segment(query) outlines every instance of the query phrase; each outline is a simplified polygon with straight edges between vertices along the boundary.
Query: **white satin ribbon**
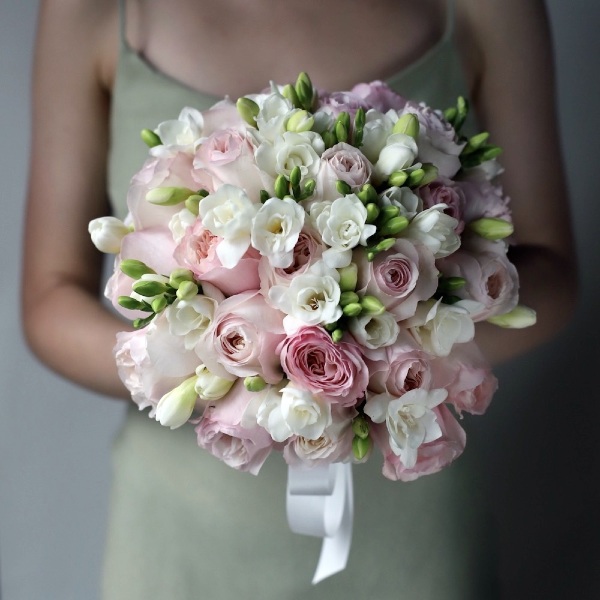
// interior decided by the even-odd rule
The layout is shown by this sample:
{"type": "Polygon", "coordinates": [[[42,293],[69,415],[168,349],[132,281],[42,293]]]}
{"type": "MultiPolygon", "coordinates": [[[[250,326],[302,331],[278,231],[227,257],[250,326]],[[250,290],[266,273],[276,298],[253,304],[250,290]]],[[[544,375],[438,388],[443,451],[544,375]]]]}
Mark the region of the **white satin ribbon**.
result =
{"type": "Polygon", "coordinates": [[[351,463],[335,463],[333,464],[308,468],[288,466],[288,475],[286,505],[288,522],[292,532],[323,538],[320,558],[312,582],[315,584],[332,575],[343,570],[346,566],[351,546],[353,518],[353,500],[352,467],[351,463]]]}

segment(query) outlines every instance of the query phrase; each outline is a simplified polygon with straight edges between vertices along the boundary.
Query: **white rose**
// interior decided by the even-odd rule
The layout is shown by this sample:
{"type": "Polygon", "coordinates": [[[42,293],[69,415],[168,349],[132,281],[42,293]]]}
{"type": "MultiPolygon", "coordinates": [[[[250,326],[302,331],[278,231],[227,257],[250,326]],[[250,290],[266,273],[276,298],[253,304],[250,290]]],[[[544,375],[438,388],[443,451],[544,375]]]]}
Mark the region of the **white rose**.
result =
{"type": "Polygon", "coordinates": [[[393,172],[407,168],[413,165],[418,153],[417,145],[414,139],[410,136],[400,133],[389,135],[385,146],[381,151],[378,159],[374,167],[374,178],[377,183],[385,181],[393,172]]]}
{"type": "Polygon", "coordinates": [[[251,222],[259,208],[251,202],[243,189],[224,183],[216,192],[205,197],[200,204],[200,215],[204,227],[217,236],[223,238],[216,248],[217,255],[223,266],[227,268],[235,267],[250,245],[251,237],[251,222]]]}
{"type": "Polygon", "coordinates": [[[120,253],[121,243],[124,237],[131,231],[121,220],[111,216],[106,216],[94,219],[89,223],[88,228],[92,241],[98,250],[105,253],[116,254],[120,253]]]}
{"type": "Polygon", "coordinates": [[[457,220],[443,212],[446,204],[438,204],[417,214],[410,223],[408,227],[402,232],[401,236],[412,240],[416,243],[422,244],[428,247],[432,252],[436,258],[442,258],[451,254],[457,250],[460,246],[461,241],[455,230],[458,224],[457,220]]]}
{"type": "Polygon", "coordinates": [[[418,449],[422,444],[434,441],[442,436],[442,432],[432,409],[442,403],[447,397],[447,391],[443,389],[426,390],[422,388],[417,388],[407,392],[397,399],[384,393],[372,396],[367,400],[364,411],[374,422],[379,423],[385,422],[389,435],[390,448],[400,459],[406,468],[410,469],[416,465],[418,449]]]}
{"type": "Polygon", "coordinates": [[[290,383],[281,390],[279,399],[274,395],[267,396],[257,413],[257,423],[266,429],[276,442],[282,442],[295,435],[314,440],[320,437],[332,421],[330,404],[319,400],[309,392],[297,388],[290,383]]]}
{"type": "Polygon", "coordinates": [[[311,218],[322,237],[324,243],[331,247],[323,253],[323,259],[327,266],[334,268],[343,268],[350,264],[352,257],[352,248],[360,244],[366,246],[368,237],[374,234],[377,228],[373,225],[366,224],[367,214],[366,208],[356,195],[352,194],[337,199],[331,203],[317,203],[311,207],[311,218]]]}
{"type": "Polygon", "coordinates": [[[427,352],[436,356],[448,356],[454,344],[467,342],[473,339],[475,331],[471,313],[477,310],[481,305],[475,302],[464,300],[451,305],[443,304],[440,299],[436,302],[432,301],[420,303],[414,316],[406,320],[405,324],[416,340],[427,352]]]}
{"type": "Polygon", "coordinates": [[[307,325],[315,325],[337,321],[341,317],[342,313],[339,303],[341,293],[339,285],[339,275],[336,270],[328,267],[321,261],[312,266],[309,271],[294,278],[289,286],[275,286],[269,290],[269,301],[276,308],[297,320],[307,325]]]}
{"type": "Polygon", "coordinates": [[[291,198],[269,198],[260,208],[253,219],[251,237],[252,246],[258,250],[262,255],[268,257],[270,264],[274,267],[287,268],[292,264],[294,248],[304,223],[305,211],[298,203],[291,198]]]}
{"type": "Polygon", "coordinates": [[[374,349],[389,346],[395,343],[399,334],[399,327],[393,315],[387,311],[380,315],[361,315],[355,318],[349,320],[348,328],[350,332],[359,344],[370,349],[374,349]]]}

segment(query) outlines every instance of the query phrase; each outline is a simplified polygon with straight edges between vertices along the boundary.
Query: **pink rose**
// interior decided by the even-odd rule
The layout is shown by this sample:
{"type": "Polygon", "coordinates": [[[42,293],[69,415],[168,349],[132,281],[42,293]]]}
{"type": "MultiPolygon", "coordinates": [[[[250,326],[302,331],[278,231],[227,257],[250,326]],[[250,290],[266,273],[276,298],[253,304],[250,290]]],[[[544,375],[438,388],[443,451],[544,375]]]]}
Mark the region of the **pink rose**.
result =
{"type": "Polygon", "coordinates": [[[204,228],[200,220],[197,220],[192,227],[188,227],[183,237],[174,251],[174,257],[180,266],[191,270],[196,278],[201,281],[210,282],[228,296],[238,294],[246,291],[258,289],[259,285],[258,267],[260,255],[257,251],[251,248],[247,251],[234,268],[230,269],[223,267],[216,253],[216,248],[221,240],[218,236],[213,235],[210,231],[204,228]]]}
{"type": "Polygon", "coordinates": [[[199,423],[195,428],[198,445],[212,454],[230,467],[257,475],[273,447],[273,441],[267,431],[261,427],[245,428],[241,426],[241,419],[249,403],[255,399],[256,393],[248,392],[241,381],[238,381],[226,397],[206,409],[199,423]]]}
{"type": "Polygon", "coordinates": [[[146,200],[146,194],[152,189],[160,187],[185,187],[193,190],[197,188],[197,184],[192,177],[193,166],[191,156],[184,152],[178,152],[172,155],[149,158],[144,164],[141,170],[133,176],[127,196],[127,203],[132,219],[134,227],[136,231],[157,226],[167,226],[171,217],[180,210],[182,206],[160,206],[154,205],[146,200]]]}
{"type": "Polygon", "coordinates": [[[198,186],[211,190],[215,190],[225,183],[244,189],[249,197],[258,201],[263,185],[260,172],[254,159],[254,147],[250,138],[246,133],[231,129],[220,129],[213,133],[201,143],[196,152],[193,164],[194,168],[193,176],[198,186]]]}
{"type": "Polygon", "coordinates": [[[503,194],[502,188],[487,181],[460,181],[456,183],[461,189],[465,197],[464,210],[463,216],[466,223],[485,217],[502,219],[512,222],[511,212],[509,206],[510,199],[503,194]]]}
{"type": "Polygon", "coordinates": [[[359,399],[363,397],[368,383],[368,372],[361,353],[357,345],[346,342],[334,343],[328,333],[319,327],[303,327],[287,338],[277,348],[283,368],[289,379],[300,387],[333,403],[346,407],[354,406],[359,399]]]}
{"type": "Polygon", "coordinates": [[[374,81],[369,83],[363,83],[355,85],[352,89],[352,93],[361,98],[370,107],[382,113],[386,113],[391,109],[398,111],[402,110],[407,103],[406,99],[390,89],[388,85],[381,81],[374,81]]]}
{"type": "Polygon", "coordinates": [[[498,386],[497,380],[476,344],[471,342],[457,345],[449,356],[435,360],[433,364],[435,387],[444,387],[448,392],[447,401],[453,405],[459,414],[463,411],[473,414],[481,415],[486,411],[498,386]]]}
{"type": "Polygon", "coordinates": [[[405,331],[401,331],[396,343],[391,346],[374,350],[365,351],[367,365],[370,373],[369,390],[377,394],[386,393],[398,398],[410,390],[419,388],[432,389],[432,374],[431,357],[418,346],[412,337],[405,331]]]}
{"type": "Polygon", "coordinates": [[[309,268],[321,258],[324,248],[317,233],[313,232],[308,226],[300,234],[293,251],[293,255],[292,264],[286,268],[272,267],[268,257],[261,257],[258,269],[260,281],[260,290],[264,297],[268,299],[268,293],[271,288],[277,285],[289,286],[293,278],[308,271],[309,268]]]}
{"type": "Polygon", "coordinates": [[[366,110],[370,107],[364,99],[355,93],[342,91],[334,92],[328,92],[318,91],[318,112],[324,112],[335,118],[342,111],[348,112],[352,119],[357,109],[362,108],[366,110]]]}
{"type": "Polygon", "coordinates": [[[452,293],[460,298],[474,300],[482,305],[480,310],[472,313],[472,317],[475,322],[484,320],[492,316],[506,313],[513,309],[518,303],[519,280],[516,268],[508,259],[505,254],[489,251],[473,253],[460,250],[451,255],[437,262],[441,271],[445,276],[461,277],[466,280],[466,285],[452,293]]]}
{"type": "Polygon", "coordinates": [[[208,110],[202,112],[203,119],[204,123],[203,128],[203,136],[209,136],[216,131],[220,131],[226,129],[233,129],[242,132],[247,132],[248,126],[241,117],[234,102],[227,98],[216,103],[208,110]]]}
{"type": "Polygon", "coordinates": [[[230,373],[239,377],[259,375],[268,383],[274,384],[282,380],[282,375],[277,347],[285,337],[283,326],[283,314],[268,305],[258,291],[249,291],[227,298],[217,307],[211,325],[199,342],[195,351],[210,371],[216,375],[230,379],[230,373]]]}
{"type": "Polygon", "coordinates": [[[106,285],[104,294],[111,302],[117,311],[129,319],[148,316],[146,313],[124,309],[118,303],[119,296],[129,296],[132,291],[133,279],[121,272],[118,266],[124,259],[135,259],[143,262],[157,273],[169,276],[168,275],[179,266],[173,257],[174,241],[168,229],[158,228],[153,228],[140,231],[135,231],[125,236],[121,245],[121,251],[115,261],[115,268],[106,285]]]}
{"type": "Polygon", "coordinates": [[[447,205],[444,212],[457,220],[458,224],[454,231],[458,234],[462,233],[465,224],[463,218],[463,213],[465,205],[465,196],[460,186],[449,180],[444,179],[443,181],[438,180],[420,188],[418,191],[423,203],[423,208],[428,209],[434,206],[442,203],[447,205]]]}
{"type": "Polygon", "coordinates": [[[372,166],[370,162],[361,151],[346,143],[339,143],[328,149],[322,154],[320,168],[317,177],[317,195],[323,200],[334,200],[341,196],[336,188],[337,181],[341,180],[354,189],[361,186],[369,181],[372,173],[372,166]]]}
{"type": "Polygon", "coordinates": [[[358,282],[357,289],[359,294],[373,295],[379,298],[388,311],[393,314],[398,322],[414,315],[418,302],[431,298],[437,289],[438,281],[438,271],[436,267],[433,253],[425,245],[415,245],[407,239],[398,239],[391,250],[377,254],[374,260],[369,262],[363,252],[356,253],[358,269],[358,282]]]}
{"type": "Polygon", "coordinates": [[[410,113],[416,115],[421,125],[419,135],[417,140],[419,161],[433,164],[438,168],[439,174],[452,180],[461,167],[459,156],[465,143],[459,143],[454,129],[443,117],[440,112],[422,103],[409,102],[403,110],[403,114],[410,113]]]}
{"type": "Polygon", "coordinates": [[[418,449],[417,462],[413,468],[408,469],[404,466],[399,457],[391,451],[389,443],[389,435],[385,424],[371,425],[371,432],[374,442],[383,454],[384,462],[382,472],[385,477],[393,481],[412,481],[422,476],[436,473],[446,467],[462,454],[466,443],[466,435],[447,407],[441,405],[433,409],[436,416],[437,422],[442,432],[442,437],[422,445],[418,449]]]}

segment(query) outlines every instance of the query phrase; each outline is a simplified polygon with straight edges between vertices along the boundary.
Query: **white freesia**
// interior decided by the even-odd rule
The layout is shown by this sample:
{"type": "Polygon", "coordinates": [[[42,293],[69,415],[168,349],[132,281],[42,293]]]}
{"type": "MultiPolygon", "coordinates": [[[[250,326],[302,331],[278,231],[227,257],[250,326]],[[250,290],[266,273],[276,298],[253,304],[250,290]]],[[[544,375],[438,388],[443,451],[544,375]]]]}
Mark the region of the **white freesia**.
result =
{"type": "Polygon", "coordinates": [[[210,194],[203,199],[199,206],[200,214],[204,227],[217,236],[223,238],[216,248],[217,255],[223,266],[227,268],[235,267],[250,245],[251,237],[251,223],[258,209],[247,196],[243,189],[225,183],[214,194],[210,194]]]}
{"type": "Polygon", "coordinates": [[[196,393],[200,399],[209,402],[218,400],[222,398],[228,393],[235,382],[235,378],[229,379],[225,379],[214,374],[202,363],[196,370],[196,376],[195,389],[196,393]]]}
{"type": "Polygon", "coordinates": [[[323,253],[323,259],[327,266],[334,268],[343,268],[350,264],[352,257],[352,249],[359,244],[365,246],[368,238],[376,232],[376,226],[366,223],[367,211],[364,205],[355,194],[349,194],[332,202],[316,203],[311,207],[310,216],[316,228],[321,234],[323,242],[330,247],[323,253]]]}
{"type": "Polygon", "coordinates": [[[407,168],[413,165],[418,153],[418,149],[415,140],[411,136],[401,133],[397,133],[389,136],[385,146],[381,151],[378,159],[374,166],[374,180],[378,183],[385,181],[393,172],[407,168]]]}
{"type": "Polygon", "coordinates": [[[259,251],[262,255],[267,257],[272,267],[287,268],[293,263],[293,252],[305,219],[305,211],[296,201],[289,197],[282,199],[273,197],[267,200],[259,209],[252,222],[251,239],[252,246],[259,251]]]}
{"type": "Polygon", "coordinates": [[[406,320],[405,325],[425,351],[436,356],[448,356],[455,343],[464,343],[473,339],[475,330],[471,314],[480,308],[481,304],[471,301],[463,300],[451,305],[443,304],[439,299],[436,303],[432,300],[420,303],[414,316],[406,320]]]}
{"type": "Polygon", "coordinates": [[[261,170],[273,177],[282,174],[288,178],[295,167],[300,167],[301,178],[315,178],[320,166],[320,156],[325,149],[322,137],[312,131],[298,133],[292,132],[286,132],[276,138],[273,144],[267,142],[262,144],[257,148],[255,156],[257,165],[261,170]]]}
{"type": "Polygon", "coordinates": [[[184,347],[189,350],[195,347],[201,337],[209,327],[212,322],[217,305],[217,300],[203,295],[198,295],[189,300],[176,300],[169,306],[165,310],[166,317],[169,323],[169,329],[172,335],[184,337],[184,347]]]}
{"type": "Polygon", "coordinates": [[[369,397],[363,410],[376,424],[385,422],[389,435],[390,448],[400,459],[407,469],[413,468],[417,462],[418,448],[423,444],[434,441],[442,436],[442,432],[432,409],[442,403],[447,397],[447,391],[443,389],[426,390],[422,388],[417,388],[407,392],[398,398],[394,398],[386,394],[380,394],[369,397]]]}
{"type": "Polygon", "coordinates": [[[256,101],[259,106],[259,111],[256,120],[258,130],[260,133],[260,138],[273,143],[277,137],[283,134],[286,130],[285,124],[292,113],[294,109],[290,102],[280,94],[276,87],[269,95],[249,96],[256,101]]]}
{"type": "Polygon", "coordinates": [[[532,326],[536,323],[537,317],[535,310],[523,305],[518,305],[513,309],[507,313],[488,318],[487,321],[495,325],[505,328],[517,329],[526,328],[532,326]]]}
{"type": "Polygon", "coordinates": [[[393,128],[394,122],[391,117],[373,109],[366,111],[365,120],[365,124],[363,132],[363,142],[360,148],[364,155],[373,163],[377,161],[381,151],[384,147],[389,136],[393,128]]]}
{"type": "Polygon", "coordinates": [[[380,315],[374,315],[362,314],[355,318],[349,320],[348,325],[349,331],[360,345],[370,349],[374,349],[389,346],[395,343],[399,334],[399,327],[393,315],[387,311],[380,315]]]}
{"type": "Polygon", "coordinates": [[[399,216],[403,216],[411,221],[419,212],[423,210],[423,204],[421,198],[415,194],[407,187],[398,187],[394,186],[386,189],[380,196],[380,205],[384,207],[392,205],[399,208],[399,216]]]}
{"type": "Polygon", "coordinates": [[[276,442],[282,442],[294,435],[314,440],[320,437],[326,428],[332,423],[331,408],[329,403],[319,400],[308,391],[297,388],[291,382],[280,391],[280,397],[271,394],[267,396],[258,410],[257,415],[257,423],[268,431],[276,442]]]}
{"type": "Polygon", "coordinates": [[[160,399],[156,408],[155,418],[164,426],[168,426],[172,429],[178,428],[186,423],[192,415],[197,397],[197,393],[195,389],[196,376],[192,376],[184,381],[175,388],[166,394],[160,399]]]}
{"type": "Polygon", "coordinates": [[[183,238],[187,229],[192,226],[193,226],[198,217],[186,208],[185,208],[171,216],[169,223],[169,228],[172,234],[174,242],[178,244],[183,238]]]}
{"type": "Polygon", "coordinates": [[[341,292],[339,285],[339,275],[336,270],[325,265],[322,260],[310,268],[309,272],[296,276],[289,286],[274,286],[269,291],[269,301],[273,306],[295,319],[309,325],[327,324],[338,320],[343,313],[339,305],[341,292]]]}
{"type": "Polygon", "coordinates": [[[116,254],[120,253],[121,243],[124,237],[132,231],[120,219],[110,216],[106,216],[94,219],[89,223],[88,228],[92,241],[98,250],[104,253],[116,254]]]}
{"type": "Polygon", "coordinates": [[[458,220],[446,214],[442,211],[447,207],[445,204],[438,204],[417,214],[410,223],[408,227],[402,232],[401,236],[426,246],[430,249],[436,258],[442,258],[451,254],[460,248],[461,241],[455,230],[458,224],[458,220]]]}
{"type": "Polygon", "coordinates": [[[204,125],[204,119],[201,112],[193,108],[186,107],[179,113],[178,119],[165,121],[159,124],[156,131],[161,140],[162,144],[151,149],[150,153],[156,156],[166,156],[180,151],[193,153],[201,139],[204,125]]]}

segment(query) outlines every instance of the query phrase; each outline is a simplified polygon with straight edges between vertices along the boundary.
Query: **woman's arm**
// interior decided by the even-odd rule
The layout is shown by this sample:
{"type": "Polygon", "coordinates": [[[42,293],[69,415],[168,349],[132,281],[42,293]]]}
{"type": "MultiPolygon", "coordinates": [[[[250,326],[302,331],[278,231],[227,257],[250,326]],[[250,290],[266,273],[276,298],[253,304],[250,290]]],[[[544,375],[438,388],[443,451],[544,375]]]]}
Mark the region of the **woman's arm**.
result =
{"type": "Polygon", "coordinates": [[[44,363],[69,379],[104,394],[126,397],[126,392],[118,377],[112,353],[116,332],[125,329],[125,325],[102,306],[99,297],[102,258],[90,241],[86,226],[91,219],[108,212],[105,184],[105,171],[108,136],[109,95],[107,91],[110,75],[107,39],[116,48],[118,43],[106,32],[114,29],[116,3],[111,1],[59,0],[44,0],[41,4],[34,72],[32,142],[22,283],[22,316],[26,337],[32,349],[44,363]]]}
{"type": "Polygon", "coordinates": [[[520,302],[535,309],[538,317],[536,326],[522,330],[507,330],[481,323],[477,334],[480,345],[493,362],[503,361],[545,342],[566,325],[574,309],[577,290],[576,262],[558,131],[551,37],[543,0],[458,0],[458,36],[468,69],[476,73],[473,101],[483,129],[490,131],[492,142],[504,148],[500,159],[506,171],[502,182],[506,193],[511,197],[517,244],[509,255],[519,270],[521,283],[520,302]]]}

